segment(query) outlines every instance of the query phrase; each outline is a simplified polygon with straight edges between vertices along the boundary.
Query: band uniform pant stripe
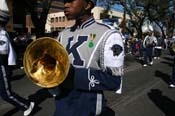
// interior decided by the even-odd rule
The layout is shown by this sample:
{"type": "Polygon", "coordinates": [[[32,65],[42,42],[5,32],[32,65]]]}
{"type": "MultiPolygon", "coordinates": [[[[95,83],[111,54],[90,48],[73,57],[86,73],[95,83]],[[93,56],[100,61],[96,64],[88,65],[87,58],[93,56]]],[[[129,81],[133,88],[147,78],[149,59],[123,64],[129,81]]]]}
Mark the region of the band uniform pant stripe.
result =
{"type": "Polygon", "coordinates": [[[96,115],[99,115],[101,113],[102,109],[102,94],[100,93],[98,93],[97,96],[96,109],[96,115]]]}
{"type": "Polygon", "coordinates": [[[13,96],[9,90],[9,88],[6,74],[5,68],[2,64],[1,67],[3,78],[2,76],[4,83],[5,87],[5,91],[9,99],[10,99],[21,106],[22,108],[23,106],[26,110],[28,107],[28,106],[21,102],[13,96]]]}

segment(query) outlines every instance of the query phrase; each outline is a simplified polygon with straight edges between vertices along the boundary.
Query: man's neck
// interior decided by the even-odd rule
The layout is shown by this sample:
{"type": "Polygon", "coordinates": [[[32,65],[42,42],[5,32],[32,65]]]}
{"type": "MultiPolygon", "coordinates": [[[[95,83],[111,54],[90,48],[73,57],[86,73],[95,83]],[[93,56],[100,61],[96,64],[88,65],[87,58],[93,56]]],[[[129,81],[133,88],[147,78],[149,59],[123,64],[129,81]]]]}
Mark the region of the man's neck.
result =
{"type": "Polygon", "coordinates": [[[90,15],[85,15],[76,20],[75,25],[78,26],[79,26],[86,21],[92,16],[90,15]]]}

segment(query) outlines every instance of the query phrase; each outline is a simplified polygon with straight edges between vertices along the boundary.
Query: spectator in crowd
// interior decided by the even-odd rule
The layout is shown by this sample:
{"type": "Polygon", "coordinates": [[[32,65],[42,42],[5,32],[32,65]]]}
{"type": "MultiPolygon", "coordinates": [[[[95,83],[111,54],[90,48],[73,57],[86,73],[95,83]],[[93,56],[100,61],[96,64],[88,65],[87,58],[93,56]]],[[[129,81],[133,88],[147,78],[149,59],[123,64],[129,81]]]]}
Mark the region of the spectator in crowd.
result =
{"type": "Polygon", "coordinates": [[[154,59],[160,59],[161,53],[164,46],[165,45],[164,40],[162,37],[162,35],[160,32],[157,37],[157,43],[154,50],[154,59]]]}
{"type": "Polygon", "coordinates": [[[174,88],[175,86],[175,56],[173,59],[173,65],[172,72],[171,79],[169,87],[172,88],[174,88]]]}
{"type": "Polygon", "coordinates": [[[175,54],[172,48],[173,48],[175,41],[175,36],[171,35],[168,41],[168,48],[170,55],[174,56],[175,54]]]}
{"type": "Polygon", "coordinates": [[[138,56],[139,46],[138,42],[137,33],[133,33],[132,39],[131,40],[132,54],[132,55],[137,56],[138,56]]]}
{"type": "Polygon", "coordinates": [[[164,49],[167,50],[168,50],[168,36],[166,35],[164,39],[164,49]]]}
{"type": "Polygon", "coordinates": [[[144,50],[145,50],[143,46],[144,36],[142,35],[141,39],[138,39],[139,49],[139,60],[142,60],[143,58],[144,50]]]}
{"type": "Polygon", "coordinates": [[[125,39],[125,44],[124,42],[125,48],[125,53],[127,54],[131,54],[132,53],[131,46],[131,36],[129,34],[125,39]]]}
{"type": "Polygon", "coordinates": [[[169,87],[172,88],[174,88],[175,86],[175,51],[173,50],[173,46],[175,47],[175,45],[174,45],[172,45],[175,44],[175,34],[174,32],[174,36],[172,36],[173,43],[172,41],[171,45],[172,43],[171,47],[168,49],[172,49],[169,51],[174,52],[170,54],[173,55],[174,59],[173,57],[173,65],[172,72],[171,79],[169,87]]]}

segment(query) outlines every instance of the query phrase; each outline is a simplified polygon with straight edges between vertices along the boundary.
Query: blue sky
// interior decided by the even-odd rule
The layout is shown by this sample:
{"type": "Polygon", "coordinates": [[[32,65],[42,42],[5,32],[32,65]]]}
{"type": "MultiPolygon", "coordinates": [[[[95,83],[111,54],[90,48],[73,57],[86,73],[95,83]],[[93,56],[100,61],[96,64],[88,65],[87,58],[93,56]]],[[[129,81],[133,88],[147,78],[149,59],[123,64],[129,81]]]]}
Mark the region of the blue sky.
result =
{"type": "MultiPolygon", "coordinates": [[[[117,5],[112,6],[112,9],[122,12],[123,12],[123,9],[122,5],[121,5],[115,4],[117,5]]],[[[97,2],[97,6],[100,6],[105,7],[104,3],[105,5],[105,1],[103,2],[99,2],[101,3],[97,2]]],[[[97,0],[97,1],[98,1],[99,0],[97,0]]]]}
{"type": "Polygon", "coordinates": [[[115,10],[123,12],[123,8],[122,5],[114,5],[114,7],[113,7],[115,10]]]}

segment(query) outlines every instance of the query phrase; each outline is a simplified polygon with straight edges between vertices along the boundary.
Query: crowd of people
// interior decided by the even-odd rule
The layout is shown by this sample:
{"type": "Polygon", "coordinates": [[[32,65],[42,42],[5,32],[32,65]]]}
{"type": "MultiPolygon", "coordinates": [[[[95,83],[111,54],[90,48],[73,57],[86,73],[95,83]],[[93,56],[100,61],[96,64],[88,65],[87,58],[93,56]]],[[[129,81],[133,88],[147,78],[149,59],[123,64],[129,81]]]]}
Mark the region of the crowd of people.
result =
{"type": "Polygon", "coordinates": [[[170,78],[169,87],[171,88],[175,88],[175,52],[175,31],[171,36],[164,38],[163,39],[162,33],[157,33],[159,34],[154,35],[154,32],[150,30],[141,38],[137,38],[137,34],[135,33],[134,32],[133,36],[126,36],[125,39],[124,43],[125,47],[125,52],[126,56],[128,54],[132,55],[136,58],[143,62],[141,62],[143,66],[143,67],[147,67],[148,65],[152,66],[154,60],[158,60],[161,58],[162,54],[162,50],[167,50],[169,54],[170,55],[174,57],[173,60],[172,74],[170,78]]]}
{"type": "Polygon", "coordinates": [[[171,52],[171,47],[175,40],[173,35],[168,38],[163,38],[162,33],[158,33],[155,35],[153,31],[148,31],[146,34],[145,32],[141,38],[138,38],[137,33],[134,33],[132,37],[132,35],[129,35],[125,36],[124,41],[125,48],[125,52],[126,56],[128,54],[132,55],[136,58],[140,60],[144,68],[145,67],[149,65],[153,65],[153,60],[155,59],[159,60],[160,59],[162,54],[162,50],[169,50],[167,51],[171,52]]]}

